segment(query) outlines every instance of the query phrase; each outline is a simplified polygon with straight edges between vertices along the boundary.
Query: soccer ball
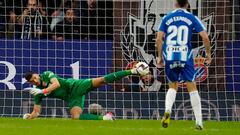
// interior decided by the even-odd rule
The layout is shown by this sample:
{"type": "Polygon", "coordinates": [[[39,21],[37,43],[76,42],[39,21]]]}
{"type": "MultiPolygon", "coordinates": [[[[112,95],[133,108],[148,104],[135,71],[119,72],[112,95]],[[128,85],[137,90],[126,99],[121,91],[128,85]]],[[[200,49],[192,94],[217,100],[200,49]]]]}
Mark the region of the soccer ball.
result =
{"type": "Polygon", "coordinates": [[[142,76],[146,75],[150,72],[148,64],[144,62],[139,62],[135,65],[137,73],[142,76]]]}
{"type": "Polygon", "coordinates": [[[23,119],[27,119],[31,116],[29,115],[31,114],[27,113],[23,115],[23,119]]]}
{"type": "Polygon", "coordinates": [[[90,104],[88,108],[88,112],[91,114],[99,115],[103,115],[103,110],[102,106],[96,103],[92,103],[94,104],[90,104]]]}

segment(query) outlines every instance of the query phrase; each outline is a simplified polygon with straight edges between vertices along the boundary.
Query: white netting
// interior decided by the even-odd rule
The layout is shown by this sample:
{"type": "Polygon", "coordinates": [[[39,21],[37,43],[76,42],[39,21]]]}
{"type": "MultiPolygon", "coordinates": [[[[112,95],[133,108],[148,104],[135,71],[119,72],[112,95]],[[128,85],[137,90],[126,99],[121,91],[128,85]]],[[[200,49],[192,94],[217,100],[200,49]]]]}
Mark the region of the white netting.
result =
{"type": "MultiPolygon", "coordinates": [[[[0,90],[0,112],[1,116],[19,116],[24,113],[32,111],[33,99],[26,91],[21,90],[29,86],[22,78],[23,73],[29,70],[32,70],[40,73],[46,70],[50,70],[62,77],[85,78],[91,78],[104,75],[111,72],[131,68],[135,61],[144,61],[150,64],[152,75],[142,79],[134,76],[126,78],[122,80],[99,89],[99,91],[91,92],[88,96],[85,107],[91,103],[99,103],[104,107],[104,111],[112,111],[119,118],[144,118],[148,119],[155,118],[160,118],[164,110],[164,103],[166,88],[166,80],[163,69],[156,69],[156,62],[155,35],[161,20],[168,12],[174,9],[174,4],[175,0],[126,0],[100,1],[89,3],[87,1],[75,0],[63,2],[59,0],[39,0],[36,6],[33,0],[12,0],[8,1],[4,0],[0,0],[0,90]],[[54,25],[58,19],[61,21],[54,25]]],[[[205,51],[202,43],[199,37],[195,33],[192,40],[197,73],[197,86],[200,92],[202,98],[204,119],[223,120],[239,120],[240,114],[240,93],[240,61],[240,42],[238,38],[240,31],[239,27],[240,23],[239,17],[240,11],[238,0],[189,0],[190,6],[188,10],[200,18],[206,27],[212,44],[212,51],[213,61],[210,67],[204,64],[205,51]]],[[[189,97],[186,92],[185,85],[181,84],[176,103],[173,109],[173,115],[175,119],[193,119],[189,101],[189,97]]],[[[59,100],[48,99],[43,101],[43,109],[42,116],[68,116],[68,112],[63,102],[59,100]]]]}

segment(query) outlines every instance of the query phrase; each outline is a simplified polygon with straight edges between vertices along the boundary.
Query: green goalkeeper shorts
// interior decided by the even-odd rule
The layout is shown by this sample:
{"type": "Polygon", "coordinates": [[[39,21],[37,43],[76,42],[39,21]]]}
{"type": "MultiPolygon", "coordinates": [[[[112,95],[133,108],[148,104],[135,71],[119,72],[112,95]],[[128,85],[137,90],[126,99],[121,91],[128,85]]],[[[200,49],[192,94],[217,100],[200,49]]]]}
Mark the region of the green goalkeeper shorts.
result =
{"type": "Polygon", "coordinates": [[[70,99],[68,105],[69,103],[69,107],[70,111],[73,107],[77,106],[82,108],[83,110],[85,98],[85,94],[86,94],[90,91],[94,89],[93,86],[92,79],[79,79],[81,80],[77,80],[74,84],[72,88],[72,93],[71,91],[70,99]]]}

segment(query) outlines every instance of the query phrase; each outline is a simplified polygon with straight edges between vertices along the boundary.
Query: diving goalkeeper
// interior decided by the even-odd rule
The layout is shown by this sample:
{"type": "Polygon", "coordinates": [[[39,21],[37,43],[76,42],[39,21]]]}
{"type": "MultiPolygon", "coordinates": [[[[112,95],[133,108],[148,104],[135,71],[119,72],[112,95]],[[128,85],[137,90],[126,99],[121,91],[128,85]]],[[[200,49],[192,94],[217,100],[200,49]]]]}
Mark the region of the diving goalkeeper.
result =
{"type": "Polygon", "coordinates": [[[69,111],[70,109],[71,118],[75,120],[79,119],[82,120],[112,120],[112,115],[110,114],[104,115],[104,116],[92,114],[82,114],[84,105],[85,95],[89,92],[104,85],[121,79],[126,76],[129,76],[134,74],[143,75],[147,74],[149,71],[148,65],[140,61],[135,68],[129,70],[125,70],[109,74],[102,77],[87,79],[71,79],[73,78],[65,79],[60,77],[50,71],[46,71],[39,75],[38,73],[32,71],[25,73],[25,79],[31,84],[35,85],[37,88],[30,89],[30,93],[34,95],[34,106],[33,110],[31,114],[25,114],[24,119],[33,119],[39,116],[41,108],[41,103],[42,99],[47,97],[50,98],[56,98],[61,99],[68,103],[69,111]]]}

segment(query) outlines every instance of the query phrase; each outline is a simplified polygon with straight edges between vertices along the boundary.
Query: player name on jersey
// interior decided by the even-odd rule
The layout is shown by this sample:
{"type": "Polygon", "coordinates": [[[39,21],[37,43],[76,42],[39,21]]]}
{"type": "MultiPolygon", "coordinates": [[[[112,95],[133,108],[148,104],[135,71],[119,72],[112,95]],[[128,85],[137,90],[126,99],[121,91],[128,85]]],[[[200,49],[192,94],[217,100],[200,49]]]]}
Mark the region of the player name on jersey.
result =
{"type": "Polygon", "coordinates": [[[169,25],[174,22],[181,21],[182,21],[188,24],[188,25],[192,25],[192,21],[185,17],[181,16],[176,16],[174,17],[173,17],[169,19],[166,21],[166,25],[169,25]]]}

